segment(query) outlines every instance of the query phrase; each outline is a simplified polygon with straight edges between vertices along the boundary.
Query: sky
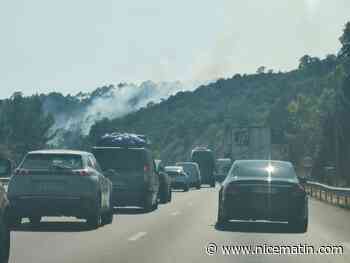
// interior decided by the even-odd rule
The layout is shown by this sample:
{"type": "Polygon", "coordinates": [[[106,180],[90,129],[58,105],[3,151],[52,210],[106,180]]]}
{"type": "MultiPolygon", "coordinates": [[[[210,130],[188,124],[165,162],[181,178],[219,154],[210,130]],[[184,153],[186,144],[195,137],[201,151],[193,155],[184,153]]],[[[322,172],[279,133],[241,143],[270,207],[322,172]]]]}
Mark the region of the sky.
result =
{"type": "Polygon", "coordinates": [[[184,0],[171,1],[165,0],[139,1],[135,0],[122,1],[118,0],[14,0],[0,2],[0,98],[10,97],[15,91],[20,91],[27,95],[54,91],[75,94],[80,91],[87,92],[104,85],[131,82],[139,83],[146,80],[161,81],[177,81],[208,80],[223,77],[230,77],[237,73],[254,73],[259,66],[265,66],[269,69],[287,71],[297,67],[299,58],[306,54],[322,57],[338,51],[340,47],[339,38],[346,22],[350,20],[350,0],[218,0],[214,1],[184,0]]]}

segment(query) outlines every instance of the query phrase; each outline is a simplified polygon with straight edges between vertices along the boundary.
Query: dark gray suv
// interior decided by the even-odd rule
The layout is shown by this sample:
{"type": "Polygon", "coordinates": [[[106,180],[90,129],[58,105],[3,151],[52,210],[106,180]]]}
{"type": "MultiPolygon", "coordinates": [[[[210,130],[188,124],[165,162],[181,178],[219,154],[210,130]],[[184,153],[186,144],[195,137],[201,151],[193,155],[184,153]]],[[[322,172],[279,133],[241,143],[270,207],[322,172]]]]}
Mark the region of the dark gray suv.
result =
{"type": "Polygon", "coordinates": [[[15,225],[20,224],[23,217],[27,217],[32,224],[38,224],[43,216],[73,216],[86,219],[91,228],[96,228],[101,224],[107,224],[112,222],[114,213],[111,203],[112,182],[104,176],[95,158],[91,153],[78,151],[64,150],[43,150],[30,152],[26,155],[22,162],[16,170],[10,180],[8,188],[8,197],[10,201],[10,224],[15,225]]]}
{"type": "Polygon", "coordinates": [[[158,206],[159,176],[157,173],[154,160],[151,151],[144,147],[94,147],[93,152],[101,166],[104,172],[113,183],[113,206],[138,206],[143,208],[147,211],[155,210],[158,206]]]}

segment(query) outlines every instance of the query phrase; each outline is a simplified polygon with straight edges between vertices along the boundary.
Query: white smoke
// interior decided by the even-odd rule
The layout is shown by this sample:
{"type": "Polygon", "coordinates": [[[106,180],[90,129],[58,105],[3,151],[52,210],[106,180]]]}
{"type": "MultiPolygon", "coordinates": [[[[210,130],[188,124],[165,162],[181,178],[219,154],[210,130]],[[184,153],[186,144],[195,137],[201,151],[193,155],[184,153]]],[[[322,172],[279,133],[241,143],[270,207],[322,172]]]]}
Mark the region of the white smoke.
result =
{"type": "Polygon", "coordinates": [[[68,116],[63,114],[55,114],[55,118],[56,122],[55,129],[59,128],[60,129],[80,132],[84,135],[88,134],[92,125],[97,122],[105,118],[110,119],[121,117],[147,106],[151,103],[158,103],[181,91],[192,91],[201,85],[209,83],[209,81],[203,82],[164,82],[156,83],[149,80],[138,85],[132,84],[124,84],[112,88],[109,93],[97,97],[92,100],[86,108],[72,116],[68,116]]]}

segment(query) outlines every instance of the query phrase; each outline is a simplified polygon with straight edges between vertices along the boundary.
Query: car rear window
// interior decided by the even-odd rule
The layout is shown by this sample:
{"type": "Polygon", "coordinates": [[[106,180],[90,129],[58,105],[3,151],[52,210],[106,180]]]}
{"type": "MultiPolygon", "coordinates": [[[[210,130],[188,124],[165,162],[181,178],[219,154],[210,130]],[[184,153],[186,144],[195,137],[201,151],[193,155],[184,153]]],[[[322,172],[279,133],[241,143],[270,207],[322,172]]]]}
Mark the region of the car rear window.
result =
{"type": "Polygon", "coordinates": [[[196,174],[196,168],[193,164],[183,163],[179,163],[176,165],[181,166],[182,166],[185,172],[191,175],[191,176],[195,176],[196,174]]]}
{"type": "Polygon", "coordinates": [[[296,174],[294,168],[290,165],[286,163],[276,162],[260,162],[245,162],[234,166],[232,172],[231,171],[232,176],[245,177],[262,177],[281,178],[289,178],[293,179],[296,178],[296,174]]]}
{"type": "Polygon", "coordinates": [[[82,159],[80,155],[64,154],[28,154],[21,166],[21,168],[31,170],[40,170],[63,169],[69,169],[74,170],[83,168],[83,164],[82,159]]]}
{"type": "Polygon", "coordinates": [[[147,164],[146,154],[144,150],[136,149],[110,149],[104,148],[106,149],[94,149],[93,151],[94,155],[101,167],[105,171],[110,169],[119,170],[139,170],[144,169],[144,165],[147,164]]]}
{"type": "Polygon", "coordinates": [[[181,176],[181,174],[177,172],[167,172],[167,173],[170,177],[174,177],[181,176]]]}

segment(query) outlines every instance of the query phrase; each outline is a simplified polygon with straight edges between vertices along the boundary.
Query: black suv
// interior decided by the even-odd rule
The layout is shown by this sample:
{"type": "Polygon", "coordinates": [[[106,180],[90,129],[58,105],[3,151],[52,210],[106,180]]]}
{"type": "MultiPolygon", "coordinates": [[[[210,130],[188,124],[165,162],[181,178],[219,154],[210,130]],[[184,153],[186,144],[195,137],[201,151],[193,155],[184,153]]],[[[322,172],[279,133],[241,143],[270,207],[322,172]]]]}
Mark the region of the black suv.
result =
{"type": "Polygon", "coordinates": [[[158,205],[159,177],[157,173],[152,153],[148,148],[136,146],[126,146],[119,147],[101,146],[93,147],[93,152],[101,167],[105,175],[112,181],[113,187],[112,202],[114,206],[138,206],[143,208],[147,211],[151,211],[157,209],[158,205]]]}

